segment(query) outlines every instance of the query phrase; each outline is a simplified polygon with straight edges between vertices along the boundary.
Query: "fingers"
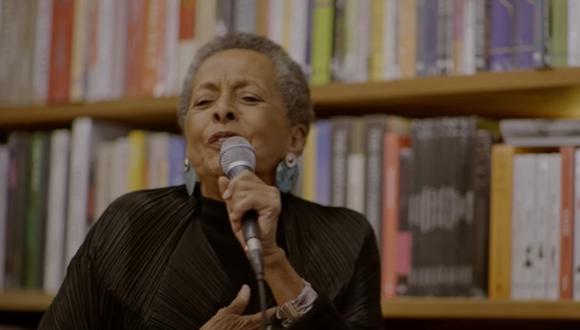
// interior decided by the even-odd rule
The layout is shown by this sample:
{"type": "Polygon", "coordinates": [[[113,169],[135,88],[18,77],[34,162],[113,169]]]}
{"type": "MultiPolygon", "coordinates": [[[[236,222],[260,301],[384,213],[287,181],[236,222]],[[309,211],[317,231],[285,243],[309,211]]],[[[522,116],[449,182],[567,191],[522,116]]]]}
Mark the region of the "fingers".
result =
{"type": "MultiPolygon", "coordinates": [[[[259,312],[254,314],[243,316],[249,323],[261,323],[261,312],[259,312]]],[[[266,318],[269,320],[273,318],[275,314],[276,310],[276,307],[273,307],[266,310],[266,318]]]]}
{"type": "Polygon", "coordinates": [[[243,313],[249,302],[251,293],[250,294],[250,289],[248,285],[244,284],[241,288],[237,295],[231,303],[227,306],[222,309],[224,312],[239,315],[243,313]]]}

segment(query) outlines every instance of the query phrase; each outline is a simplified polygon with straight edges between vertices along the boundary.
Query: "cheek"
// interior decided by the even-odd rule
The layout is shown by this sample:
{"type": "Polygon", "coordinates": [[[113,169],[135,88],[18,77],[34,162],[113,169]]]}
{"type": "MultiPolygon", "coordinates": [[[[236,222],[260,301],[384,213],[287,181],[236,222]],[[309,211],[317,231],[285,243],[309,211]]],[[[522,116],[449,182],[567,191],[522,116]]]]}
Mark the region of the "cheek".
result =
{"type": "Polygon", "coordinates": [[[186,151],[186,155],[191,162],[198,175],[202,176],[219,171],[219,154],[215,151],[206,147],[206,144],[204,140],[204,131],[207,127],[204,114],[200,114],[195,116],[191,115],[187,116],[186,143],[187,147],[186,151]]]}
{"type": "Polygon", "coordinates": [[[286,147],[288,142],[289,134],[287,125],[279,120],[274,120],[266,121],[267,124],[263,125],[257,130],[252,142],[256,150],[258,171],[263,172],[269,172],[275,169],[280,159],[284,158],[286,151],[286,147]]]}

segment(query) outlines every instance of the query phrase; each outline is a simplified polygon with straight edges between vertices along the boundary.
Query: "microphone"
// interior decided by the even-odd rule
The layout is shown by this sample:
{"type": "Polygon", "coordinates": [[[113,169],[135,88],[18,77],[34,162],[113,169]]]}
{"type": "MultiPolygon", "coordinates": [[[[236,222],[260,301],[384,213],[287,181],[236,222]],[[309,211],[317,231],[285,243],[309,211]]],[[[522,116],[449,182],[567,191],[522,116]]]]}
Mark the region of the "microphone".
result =
{"type": "MultiPolygon", "coordinates": [[[[225,174],[231,179],[235,177],[245,170],[253,172],[255,171],[256,158],[254,150],[252,146],[245,138],[239,136],[235,136],[226,139],[222,144],[220,150],[220,164],[225,174]]],[[[257,219],[259,214],[254,210],[249,210],[242,216],[242,229],[245,242],[248,250],[249,260],[258,280],[262,280],[264,272],[263,267],[263,259],[261,241],[260,239],[261,235],[257,219]]]]}

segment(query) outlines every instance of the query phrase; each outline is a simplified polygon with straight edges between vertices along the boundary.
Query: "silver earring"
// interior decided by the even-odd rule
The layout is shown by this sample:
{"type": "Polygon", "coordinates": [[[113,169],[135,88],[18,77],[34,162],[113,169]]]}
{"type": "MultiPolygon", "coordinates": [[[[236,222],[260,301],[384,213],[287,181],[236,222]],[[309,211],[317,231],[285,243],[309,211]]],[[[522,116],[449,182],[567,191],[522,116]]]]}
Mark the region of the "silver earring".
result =
{"type": "Polygon", "coordinates": [[[195,171],[192,166],[190,161],[186,158],[184,161],[184,177],[185,181],[186,189],[190,197],[191,195],[192,197],[194,190],[197,179],[197,176],[195,171]]]}
{"type": "Polygon", "coordinates": [[[299,174],[299,170],[297,162],[297,156],[293,153],[288,153],[283,161],[278,164],[276,171],[276,184],[278,188],[281,192],[286,193],[291,192],[298,178],[299,174]]]}

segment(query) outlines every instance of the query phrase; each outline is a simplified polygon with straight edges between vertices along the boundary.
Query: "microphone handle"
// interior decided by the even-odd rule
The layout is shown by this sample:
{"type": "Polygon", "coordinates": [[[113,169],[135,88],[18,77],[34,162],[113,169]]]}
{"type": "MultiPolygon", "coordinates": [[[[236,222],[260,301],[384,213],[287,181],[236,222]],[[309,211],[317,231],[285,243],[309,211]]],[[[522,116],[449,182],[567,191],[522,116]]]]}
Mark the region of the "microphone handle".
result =
{"type": "Polygon", "coordinates": [[[260,230],[257,219],[258,219],[258,213],[254,210],[249,210],[243,215],[242,220],[242,229],[245,242],[246,240],[247,251],[249,255],[249,260],[256,275],[256,276],[261,277],[263,276],[263,260],[261,241],[260,239],[261,235],[260,230]]]}

